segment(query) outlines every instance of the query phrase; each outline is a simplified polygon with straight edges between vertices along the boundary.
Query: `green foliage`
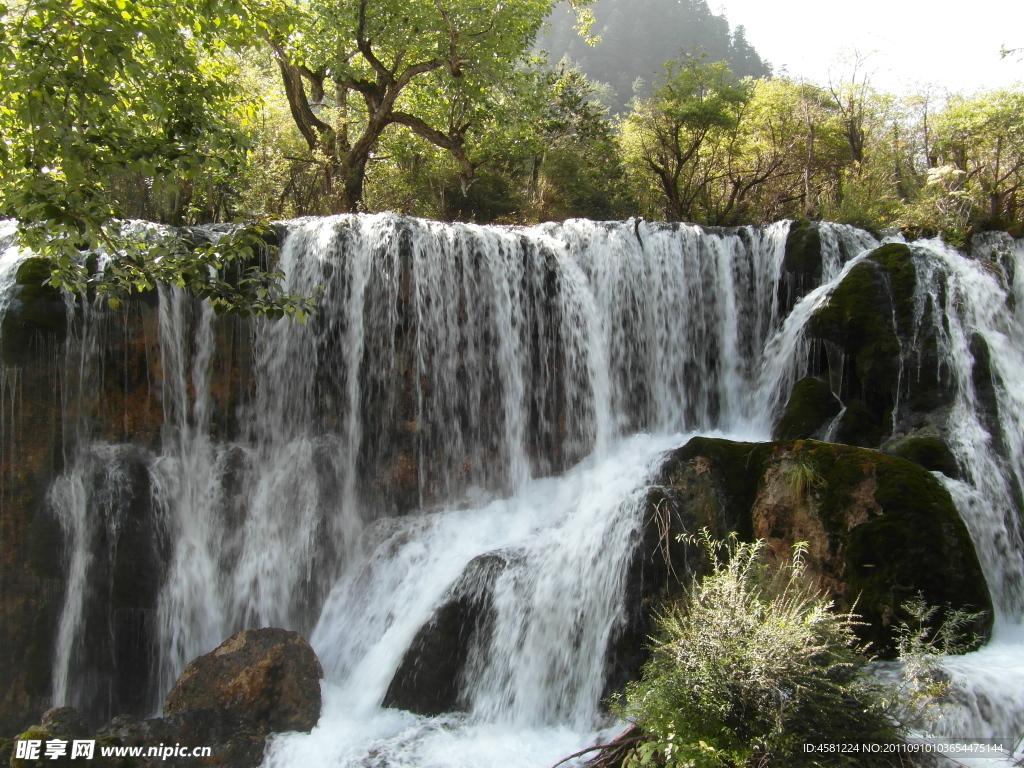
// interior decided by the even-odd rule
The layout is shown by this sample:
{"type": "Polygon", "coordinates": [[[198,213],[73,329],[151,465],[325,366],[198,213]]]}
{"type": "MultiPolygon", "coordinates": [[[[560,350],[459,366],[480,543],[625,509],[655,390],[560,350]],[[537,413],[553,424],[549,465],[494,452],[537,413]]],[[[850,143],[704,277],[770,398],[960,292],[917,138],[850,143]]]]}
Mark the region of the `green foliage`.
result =
{"type": "MultiPolygon", "coordinates": [[[[651,738],[626,764],[707,767],[751,765],[774,757],[796,766],[803,757],[797,748],[805,742],[820,740],[892,740],[897,736],[881,704],[875,685],[861,674],[867,660],[856,649],[853,615],[833,613],[830,603],[815,589],[805,573],[803,545],[796,545],[791,561],[769,568],[764,541],[746,545],[732,537],[724,543],[713,541],[706,531],[688,541],[703,547],[711,565],[711,572],[690,588],[681,604],[670,608],[658,621],[658,636],[642,680],[628,685],[624,710],[626,717],[640,725],[651,738]]],[[[857,764],[846,756],[836,754],[830,765],[857,764]]]]}
{"type": "Polygon", "coordinates": [[[809,460],[795,460],[787,469],[786,480],[795,499],[797,504],[802,504],[811,489],[819,490],[826,486],[827,482],[817,471],[815,467],[809,460]]]}
{"type": "Polygon", "coordinates": [[[253,28],[262,27],[242,2],[222,0],[198,6],[149,0],[31,0],[0,7],[0,138],[0,215],[17,219],[23,245],[51,261],[50,285],[80,294],[92,289],[116,308],[124,295],[152,289],[157,281],[180,285],[208,298],[219,312],[230,308],[246,314],[290,314],[301,318],[312,309],[310,300],[281,295],[277,275],[251,264],[262,234],[260,225],[240,228],[213,248],[188,249],[179,238],[143,234],[119,224],[129,211],[119,202],[141,191],[152,200],[175,201],[169,208],[155,207],[171,223],[222,218],[227,212],[218,196],[245,158],[253,106],[235,89],[233,48],[241,47],[253,28]],[[110,260],[101,274],[89,274],[82,252],[102,250],[110,260]],[[243,275],[228,284],[225,268],[249,263],[243,275]]]}
{"type": "Polygon", "coordinates": [[[940,612],[939,606],[929,606],[921,593],[902,604],[902,609],[908,616],[908,620],[900,622],[896,629],[897,645],[903,672],[897,681],[883,692],[883,703],[891,719],[902,729],[922,729],[934,724],[942,715],[942,709],[951,687],[951,681],[942,668],[942,660],[946,655],[962,654],[975,649],[981,642],[973,630],[982,614],[959,610],[947,609],[936,627],[940,612]]]}
{"type": "Polygon", "coordinates": [[[379,155],[368,171],[367,207],[372,210],[390,210],[433,218],[518,223],[574,217],[602,219],[621,218],[630,214],[613,128],[604,109],[597,102],[598,89],[577,70],[562,63],[553,68],[538,58],[492,89],[488,114],[467,133],[466,154],[474,169],[469,180],[451,154],[421,141],[409,129],[403,128],[382,135],[379,155]]]}
{"type": "Polygon", "coordinates": [[[653,178],[663,198],[664,214],[671,220],[706,221],[708,191],[715,183],[721,172],[723,148],[729,144],[728,137],[739,125],[743,111],[751,96],[750,82],[738,82],[724,62],[709,63],[697,56],[667,63],[665,80],[650,99],[638,101],[624,123],[622,139],[625,158],[634,178],[643,186],[646,178],[653,178]]]}
{"type": "MultiPolygon", "coordinates": [[[[90,254],[62,252],[51,258],[48,285],[71,293],[104,299],[111,309],[118,309],[128,296],[154,289],[159,282],[189,290],[200,299],[208,299],[216,313],[233,312],[243,316],[293,317],[301,322],[315,311],[316,296],[304,297],[284,294],[280,287],[283,274],[265,269],[262,263],[273,250],[265,242],[272,229],[265,221],[236,226],[210,242],[190,244],[176,231],[161,227],[118,223],[114,220],[102,229],[99,248],[91,252],[105,262],[101,269],[92,271],[90,254]]],[[[23,239],[35,253],[48,253],[50,233],[44,225],[23,230],[23,239]]]]}
{"type": "MultiPolygon", "coordinates": [[[[641,215],[719,225],[769,222],[781,218],[827,218],[874,229],[893,225],[962,242],[977,227],[1015,227],[1024,175],[1023,93],[1019,87],[949,99],[943,108],[928,91],[901,101],[870,87],[861,58],[846,78],[823,86],[782,77],[772,78],[744,35],[700,0],[651,0],[640,8],[623,0],[578,0],[555,7],[552,0],[340,0],[215,0],[197,5],[139,0],[0,0],[0,216],[19,219],[27,242],[53,261],[59,285],[79,288],[84,279],[73,266],[81,251],[135,252],[116,292],[157,282],[156,273],[144,275],[151,243],[132,243],[117,233],[116,221],[136,217],[174,225],[363,210],[391,210],[433,218],[524,223],[580,216],[601,219],[641,215]],[[623,103],[637,74],[645,76],[673,54],[653,92],[641,87],[629,113],[612,123],[604,106],[623,103]],[[536,51],[536,44],[576,57],[550,67],[536,51]],[[536,38],[546,17],[551,17],[551,36],[536,38]]],[[[235,297],[256,312],[265,301],[248,289],[276,291],[259,279],[235,297]]],[[[185,284],[216,293],[194,269],[185,284]]]]}
{"type": "MultiPolygon", "coordinates": [[[[235,92],[230,78],[234,67],[226,48],[237,43],[250,19],[243,6],[226,0],[205,5],[201,13],[188,5],[141,0],[109,2],[94,0],[33,0],[0,8],[0,66],[3,72],[0,105],[0,190],[4,215],[26,222],[44,223],[54,232],[82,238],[94,235],[120,212],[109,191],[116,180],[130,174],[146,179],[149,186],[181,193],[187,184],[211,187],[228,176],[243,158],[250,105],[235,92]]],[[[187,206],[173,212],[185,218],[187,206]]]]}
{"type": "Polygon", "coordinates": [[[933,193],[936,187],[947,193],[938,202],[952,208],[956,224],[962,221],[964,209],[960,204],[969,199],[971,204],[970,218],[985,226],[1006,226],[1019,218],[1017,196],[1024,186],[1024,90],[1019,87],[975,95],[971,98],[953,97],[937,122],[935,149],[940,161],[937,166],[951,169],[932,179],[933,193]]]}
{"type": "MultiPolygon", "coordinates": [[[[355,211],[364,208],[364,184],[369,166],[390,127],[402,126],[424,142],[447,151],[458,164],[463,195],[471,184],[480,161],[473,151],[474,138],[486,135],[481,129],[504,108],[503,91],[521,77],[521,66],[551,5],[551,0],[451,0],[409,3],[404,0],[357,0],[301,3],[275,0],[269,40],[281,72],[290,111],[315,161],[323,168],[323,194],[332,212],[355,211]]],[[[589,0],[574,0],[573,6],[583,11],[589,0]]]]}

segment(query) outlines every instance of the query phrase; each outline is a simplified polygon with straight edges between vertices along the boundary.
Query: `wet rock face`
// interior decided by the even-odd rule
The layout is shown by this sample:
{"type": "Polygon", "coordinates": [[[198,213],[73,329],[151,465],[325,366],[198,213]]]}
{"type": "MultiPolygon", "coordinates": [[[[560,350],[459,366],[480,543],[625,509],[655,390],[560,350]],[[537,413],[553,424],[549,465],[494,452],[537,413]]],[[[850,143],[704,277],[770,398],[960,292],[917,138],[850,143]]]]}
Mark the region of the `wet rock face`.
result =
{"type": "Polygon", "coordinates": [[[797,382],[793,387],[785,412],[774,429],[773,436],[779,440],[805,439],[816,437],[824,437],[824,432],[842,409],[842,405],[827,383],[813,376],[808,376],[797,382]]]}
{"type": "MultiPolygon", "coordinates": [[[[879,449],[908,459],[926,469],[957,478],[960,468],[945,442],[951,408],[956,397],[956,388],[943,364],[935,318],[942,315],[947,296],[919,289],[918,280],[928,280],[928,266],[903,243],[889,243],[874,250],[868,257],[853,267],[808,323],[805,333],[814,346],[810,375],[795,384],[786,407],[773,432],[776,439],[826,439],[843,444],[879,449]]],[[[978,333],[970,337],[971,377],[981,419],[1001,452],[1001,429],[995,390],[1000,385],[989,364],[990,353],[983,338],[978,333]]],[[[814,244],[806,232],[795,241],[801,248],[813,250],[814,244]]]]}
{"type": "Polygon", "coordinates": [[[843,350],[847,370],[843,371],[841,397],[847,406],[847,413],[839,427],[839,432],[849,432],[848,441],[837,435],[838,440],[866,446],[876,444],[877,432],[891,426],[886,421],[896,399],[895,389],[898,383],[901,348],[900,340],[893,322],[893,299],[884,269],[880,265],[869,259],[853,267],[831,296],[827,304],[816,312],[808,325],[808,336],[815,340],[832,344],[843,350]],[[854,418],[850,412],[855,403],[859,412],[854,418]]]}
{"type": "Polygon", "coordinates": [[[807,542],[809,569],[842,611],[854,610],[865,623],[857,632],[880,653],[891,652],[893,627],[906,616],[901,605],[920,592],[931,605],[988,612],[974,629],[984,635],[991,627],[991,600],[970,538],[947,491],[929,472],[909,461],[870,450],[801,440],[760,444],[740,443],[708,438],[695,438],[672,455],[664,468],[655,511],[667,516],[659,526],[662,545],[648,554],[676,571],[646,585],[668,595],[701,574],[700,554],[674,540],[677,533],[693,533],[706,526],[716,538],[733,529],[744,539],[766,539],[775,557],[786,558],[797,541],[807,542]]]}
{"type": "Polygon", "coordinates": [[[818,223],[800,219],[791,225],[786,241],[783,266],[783,280],[779,283],[778,295],[779,303],[784,312],[789,313],[796,301],[819,284],[823,269],[821,234],[818,223]]]}
{"type": "Polygon", "coordinates": [[[474,558],[448,593],[429,621],[421,627],[405,655],[385,695],[383,705],[430,716],[466,709],[466,703],[462,697],[461,682],[474,647],[485,646],[493,628],[494,619],[492,594],[495,581],[509,563],[508,553],[490,553],[474,558]]]}
{"type": "Polygon", "coordinates": [[[201,710],[233,711],[256,732],[262,734],[285,731],[311,731],[319,719],[321,705],[320,680],[324,673],[313,650],[298,633],[276,628],[264,628],[236,633],[212,652],[196,659],[187,666],[165,699],[164,708],[165,717],[201,710]]]}

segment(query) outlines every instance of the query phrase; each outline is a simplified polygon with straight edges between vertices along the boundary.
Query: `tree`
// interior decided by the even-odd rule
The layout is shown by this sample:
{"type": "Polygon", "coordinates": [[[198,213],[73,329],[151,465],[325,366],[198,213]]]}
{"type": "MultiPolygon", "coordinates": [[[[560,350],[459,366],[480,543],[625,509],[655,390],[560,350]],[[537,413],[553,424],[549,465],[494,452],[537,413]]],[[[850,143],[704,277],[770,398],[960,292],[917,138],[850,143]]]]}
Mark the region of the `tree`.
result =
{"type": "Polygon", "coordinates": [[[403,126],[425,141],[447,151],[459,164],[465,185],[471,181],[475,169],[466,149],[466,134],[481,119],[477,107],[491,86],[512,75],[520,59],[527,52],[552,3],[548,0],[444,0],[410,3],[405,0],[316,0],[304,3],[282,3],[274,7],[274,19],[267,36],[279,66],[293,117],[309,148],[322,160],[326,188],[335,211],[357,211],[362,207],[367,167],[386,129],[393,125],[403,126]],[[444,92],[445,115],[415,107],[423,89],[444,92]]]}
{"type": "Polygon", "coordinates": [[[538,96],[532,114],[524,116],[524,127],[530,132],[529,151],[525,164],[528,197],[531,202],[532,219],[546,220],[579,217],[609,219],[627,215],[624,178],[613,126],[607,116],[607,109],[598,102],[601,89],[574,66],[563,60],[554,68],[544,67],[537,71],[535,90],[538,96]]]}
{"type": "MultiPolygon", "coordinates": [[[[754,168],[771,163],[773,168],[767,179],[751,190],[748,206],[749,215],[762,223],[783,218],[818,217],[823,202],[832,196],[843,168],[849,164],[849,155],[840,117],[832,102],[828,91],[812,83],[779,77],[757,82],[744,124],[747,145],[763,159],[754,168]]],[[[752,151],[745,148],[742,156],[752,151]]]]}
{"type": "Polygon", "coordinates": [[[954,97],[941,115],[937,118],[935,148],[940,165],[948,165],[962,173],[964,186],[974,201],[974,219],[986,226],[1007,226],[1019,217],[1018,197],[1024,185],[1024,91],[1020,87],[979,94],[970,98],[954,97]]]}
{"type": "Polygon", "coordinates": [[[697,56],[667,63],[665,81],[650,99],[638,101],[623,127],[624,153],[636,172],[653,175],[664,197],[664,213],[671,220],[695,220],[700,199],[708,194],[708,188],[720,171],[713,162],[704,162],[701,152],[717,151],[715,136],[735,129],[751,94],[749,81],[737,82],[725,62],[707,63],[697,56]]]}

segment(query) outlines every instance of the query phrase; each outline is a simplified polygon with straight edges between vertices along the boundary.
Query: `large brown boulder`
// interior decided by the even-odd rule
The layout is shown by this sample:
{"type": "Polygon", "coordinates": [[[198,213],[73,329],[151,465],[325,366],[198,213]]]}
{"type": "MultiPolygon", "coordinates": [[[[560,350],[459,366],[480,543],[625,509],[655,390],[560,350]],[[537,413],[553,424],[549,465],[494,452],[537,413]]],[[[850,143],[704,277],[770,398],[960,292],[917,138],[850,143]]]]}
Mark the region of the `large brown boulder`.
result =
{"type": "Polygon", "coordinates": [[[311,646],[298,633],[278,628],[239,631],[213,651],[192,661],[184,670],[165,699],[164,708],[165,718],[181,713],[198,710],[231,711],[260,734],[287,731],[311,731],[319,719],[321,706],[320,680],[323,676],[323,670],[311,646]]]}
{"type": "Polygon", "coordinates": [[[267,736],[272,733],[295,730],[309,732],[318,722],[321,706],[320,680],[324,673],[312,648],[298,633],[277,628],[265,628],[238,632],[213,651],[190,662],[164,701],[164,717],[145,719],[130,715],[119,716],[97,731],[96,738],[101,745],[145,748],[141,758],[131,758],[131,766],[118,757],[98,764],[97,768],[137,768],[141,766],[224,768],[256,768],[263,760],[267,736]],[[201,746],[211,748],[208,756],[175,755],[148,755],[149,748],[166,745],[181,745],[189,749],[201,746]]]}

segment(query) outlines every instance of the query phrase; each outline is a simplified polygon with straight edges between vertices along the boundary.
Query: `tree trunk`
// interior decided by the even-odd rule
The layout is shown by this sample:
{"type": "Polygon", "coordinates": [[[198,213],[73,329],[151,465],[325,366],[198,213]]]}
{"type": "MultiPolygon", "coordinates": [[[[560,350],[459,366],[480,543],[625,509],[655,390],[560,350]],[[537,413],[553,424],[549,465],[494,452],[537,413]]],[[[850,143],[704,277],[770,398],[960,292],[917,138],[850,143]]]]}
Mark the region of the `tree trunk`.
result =
{"type": "Polygon", "coordinates": [[[333,198],[331,207],[332,213],[357,213],[363,210],[363,201],[365,174],[366,165],[368,160],[368,154],[364,154],[357,158],[351,151],[343,164],[339,168],[337,174],[340,183],[337,194],[333,198]]]}

